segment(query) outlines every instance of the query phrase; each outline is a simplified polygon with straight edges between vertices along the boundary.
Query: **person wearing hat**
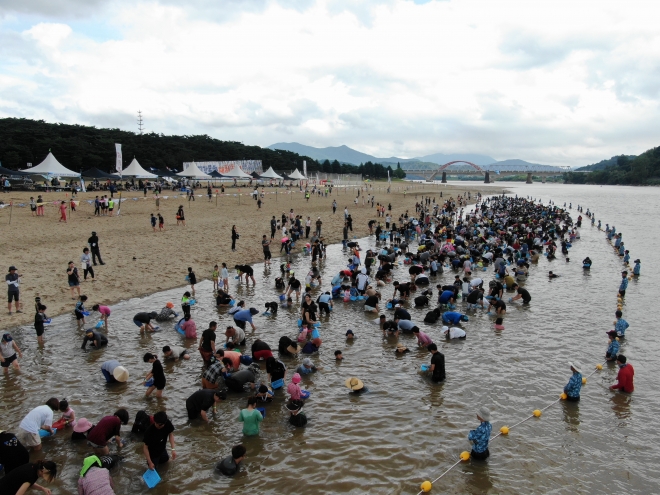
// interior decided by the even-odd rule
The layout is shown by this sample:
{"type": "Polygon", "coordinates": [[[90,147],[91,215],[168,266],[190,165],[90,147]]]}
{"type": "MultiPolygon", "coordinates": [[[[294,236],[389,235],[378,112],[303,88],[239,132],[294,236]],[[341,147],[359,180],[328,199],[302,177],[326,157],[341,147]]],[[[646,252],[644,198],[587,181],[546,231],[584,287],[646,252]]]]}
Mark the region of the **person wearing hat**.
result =
{"type": "Polygon", "coordinates": [[[255,315],[259,314],[259,311],[255,308],[252,307],[248,309],[244,309],[233,314],[234,323],[241,329],[245,330],[246,326],[246,322],[249,322],[253,331],[255,331],[256,327],[253,322],[252,317],[255,315]]]}
{"type": "Polygon", "coordinates": [[[635,264],[633,268],[633,275],[635,276],[639,276],[641,271],[641,262],[639,259],[635,259],[634,262],[635,264]]]}
{"type": "Polygon", "coordinates": [[[290,424],[297,427],[302,427],[307,424],[307,420],[306,416],[302,410],[303,406],[303,401],[291,401],[286,404],[286,407],[290,414],[289,421],[290,424]]]}
{"type": "Polygon", "coordinates": [[[88,432],[95,426],[86,418],[79,418],[73,428],[73,432],[71,438],[72,441],[82,440],[86,440],[88,432]]]}
{"type": "Polygon", "coordinates": [[[569,362],[569,367],[573,373],[567,384],[564,388],[564,392],[567,396],[566,400],[571,401],[580,401],[580,394],[582,383],[581,365],[577,362],[569,362]]]}
{"type": "Polygon", "coordinates": [[[631,393],[634,391],[634,385],[633,381],[634,375],[634,368],[627,361],[627,357],[620,353],[617,358],[617,364],[619,367],[619,371],[617,377],[617,383],[609,387],[612,390],[621,390],[622,392],[631,393]]]}
{"type": "Polygon", "coordinates": [[[118,382],[123,383],[128,380],[129,374],[127,370],[122,366],[120,364],[118,360],[108,360],[101,365],[101,369],[102,373],[105,378],[107,383],[116,383],[118,382]]]}
{"type": "Polygon", "coordinates": [[[107,495],[114,494],[114,487],[110,471],[102,463],[101,459],[98,456],[94,455],[85,458],[83,464],[78,481],[78,495],[84,495],[105,494],[107,495]]]}
{"type": "Polygon", "coordinates": [[[173,318],[178,316],[178,313],[173,310],[175,304],[171,302],[167,302],[165,306],[161,310],[155,318],[159,322],[163,322],[168,321],[173,318]]]}
{"type": "Polygon", "coordinates": [[[432,343],[426,347],[428,351],[432,353],[431,364],[429,371],[431,372],[431,380],[436,383],[444,381],[446,377],[445,366],[445,362],[444,355],[440,352],[439,352],[436,344],[432,343]]]}
{"type": "Polygon", "coordinates": [[[403,344],[402,343],[398,343],[395,351],[395,355],[399,355],[404,354],[411,351],[403,344]]]}
{"type": "Polygon", "coordinates": [[[85,349],[88,342],[91,342],[91,345],[98,349],[108,344],[108,340],[106,336],[97,331],[92,329],[86,330],[84,339],[82,344],[81,349],[85,349]]]}
{"type": "Polygon", "coordinates": [[[14,433],[12,433],[0,430],[0,465],[4,466],[5,476],[12,471],[12,470],[29,462],[29,451],[23,446],[14,433]]]}
{"type": "Polygon", "coordinates": [[[16,313],[21,313],[19,300],[20,298],[19,283],[20,283],[19,279],[21,275],[17,272],[17,268],[14,266],[10,266],[7,274],[5,278],[8,286],[8,314],[12,315],[11,306],[12,300],[14,303],[16,313]]]}
{"type": "Polygon", "coordinates": [[[93,265],[96,266],[97,264],[96,259],[98,258],[99,265],[105,265],[101,258],[99,244],[99,239],[96,232],[93,231],[88,239],[88,243],[90,247],[92,257],[93,265]]]}
{"type": "Polygon", "coordinates": [[[448,324],[458,325],[462,322],[466,322],[470,320],[468,316],[456,311],[449,311],[442,314],[442,319],[443,323],[448,324]]]}
{"type": "Polygon", "coordinates": [[[345,386],[351,390],[350,394],[359,395],[368,391],[369,390],[365,387],[363,382],[359,378],[355,377],[350,377],[345,382],[345,386]]]}
{"type": "Polygon", "coordinates": [[[617,338],[617,333],[615,329],[610,331],[606,332],[609,338],[609,344],[606,353],[606,357],[605,355],[607,361],[614,361],[616,360],[620,345],[617,338]]]}
{"type": "Polygon", "coordinates": [[[310,374],[315,372],[319,369],[318,368],[314,366],[310,358],[304,358],[302,363],[295,371],[301,375],[305,375],[310,374]]]}
{"type": "Polygon", "coordinates": [[[480,425],[475,429],[470,431],[468,435],[468,440],[473,444],[470,456],[476,460],[486,460],[489,456],[488,445],[492,429],[492,426],[490,422],[490,412],[488,408],[482,405],[477,412],[477,418],[480,422],[480,425]]]}
{"type": "Polygon", "coordinates": [[[9,333],[4,333],[0,342],[0,362],[4,373],[8,374],[10,364],[19,372],[20,368],[17,358],[17,355],[22,358],[22,352],[12,337],[9,333]]]}
{"type": "Polygon", "coordinates": [[[291,381],[287,387],[287,392],[290,396],[290,400],[295,401],[302,401],[302,390],[299,385],[301,381],[301,377],[299,373],[294,373],[292,377],[291,381]]]}
{"type": "Polygon", "coordinates": [[[149,332],[153,332],[155,331],[154,327],[150,323],[152,319],[155,319],[158,315],[156,311],[148,313],[144,312],[137,313],[133,318],[134,324],[140,328],[140,332],[146,331],[149,332]]]}

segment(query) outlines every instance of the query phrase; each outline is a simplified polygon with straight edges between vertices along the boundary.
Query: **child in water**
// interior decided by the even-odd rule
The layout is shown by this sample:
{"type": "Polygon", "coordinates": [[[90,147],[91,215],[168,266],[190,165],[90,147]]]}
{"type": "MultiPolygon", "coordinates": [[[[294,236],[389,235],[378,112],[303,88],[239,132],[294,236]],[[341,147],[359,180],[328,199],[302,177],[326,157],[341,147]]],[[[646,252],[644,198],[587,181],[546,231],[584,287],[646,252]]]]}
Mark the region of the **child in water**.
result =
{"type": "Polygon", "coordinates": [[[76,426],[75,412],[69,405],[67,399],[62,399],[59,404],[59,411],[63,413],[61,419],[61,420],[65,420],[67,425],[76,426]]]}
{"type": "Polygon", "coordinates": [[[216,264],[213,269],[212,275],[213,285],[213,291],[217,291],[219,287],[218,285],[219,281],[219,272],[218,265],[216,264]]]}
{"type": "Polygon", "coordinates": [[[499,317],[495,320],[494,329],[497,330],[504,330],[505,328],[505,326],[503,324],[503,318],[499,317]]]}

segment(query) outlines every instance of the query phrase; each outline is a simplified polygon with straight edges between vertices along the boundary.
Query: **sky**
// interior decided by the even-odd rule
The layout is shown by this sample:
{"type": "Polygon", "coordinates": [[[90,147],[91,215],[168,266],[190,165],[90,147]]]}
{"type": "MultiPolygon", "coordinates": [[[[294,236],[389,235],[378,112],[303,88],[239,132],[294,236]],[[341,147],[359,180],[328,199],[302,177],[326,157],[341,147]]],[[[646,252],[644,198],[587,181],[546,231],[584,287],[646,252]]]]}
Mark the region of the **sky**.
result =
{"type": "Polygon", "coordinates": [[[137,111],[142,110],[146,132],[169,134],[200,134],[260,146],[293,141],[316,147],[345,145],[379,157],[414,157],[434,153],[484,153],[499,160],[515,158],[551,165],[581,166],[620,154],[638,154],[660,144],[660,2],[636,1],[378,0],[193,0],[186,2],[170,0],[0,0],[0,117],[20,117],[137,131],[137,111]]]}

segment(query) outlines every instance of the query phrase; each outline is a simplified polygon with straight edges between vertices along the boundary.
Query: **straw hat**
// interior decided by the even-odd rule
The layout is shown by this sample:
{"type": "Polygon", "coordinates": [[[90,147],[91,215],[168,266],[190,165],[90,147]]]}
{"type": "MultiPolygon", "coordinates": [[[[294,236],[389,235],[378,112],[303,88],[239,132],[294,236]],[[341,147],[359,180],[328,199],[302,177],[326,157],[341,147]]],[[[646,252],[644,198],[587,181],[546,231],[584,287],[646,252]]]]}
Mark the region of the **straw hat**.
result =
{"type": "Polygon", "coordinates": [[[113,371],[113,377],[119,382],[125,382],[127,381],[129,377],[129,373],[127,369],[122,366],[117,366],[113,371]]]}
{"type": "Polygon", "coordinates": [[[345,381],[345,386],[353,391],[359,390],[363,388],[364,386],[363,382],[359,379],[355,377],[351,377],[345,381]]]}
{"type": "Polygon", "coordinates": [[[397,352],[403,352],[408,349],[407,348],[407,347],[402,344],[403,343],[398,343],[396,348],[397,352]]]}
{"type": "Polygon", "coordinates": [[[290,345],[287,347],[287,351],[292,354],[297,354],[300,352],[300,348],[296,345],[290,345]]]}
{"type": "Polygon", "coordinates": [[[73,426],[73,431],[78,433],[82,433],[86,432],[92,428],[93,426],[91,422],[85,418],[82,418],[78,419],[74,427],[73,426]]]}

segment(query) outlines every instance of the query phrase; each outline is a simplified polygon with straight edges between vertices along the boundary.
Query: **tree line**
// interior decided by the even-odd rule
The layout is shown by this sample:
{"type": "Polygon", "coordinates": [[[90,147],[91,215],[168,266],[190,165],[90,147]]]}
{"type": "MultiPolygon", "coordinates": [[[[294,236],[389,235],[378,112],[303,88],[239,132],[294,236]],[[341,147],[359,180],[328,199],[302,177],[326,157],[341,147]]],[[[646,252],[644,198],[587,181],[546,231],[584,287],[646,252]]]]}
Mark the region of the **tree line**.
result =
{"type": "Polygon", "coordinates": [[[308,174],[319,172],[347,174],[361,174],[368,178],[387,178],[388,168],[392,177],[406,177],[399,164],[396,170],[369,162],[358,166],[326,161],[321,163],[307,156],[284,150],[276,150],[247,145],[233,141],[224,141],[205,135],[166,135],[154,133],[141,134],[117,129],[96,128],[92,126],[74,125],[19,118],[0,118],[0,165],[11,170],[26,169],[29,162],[34,166],[44,160],[50,151],[66,167],[77,172],[94,167],[106,172],[114,172],[116,161],[115,143],[121,143],[124,169],[135,157],[145,169],[168,169],[174,172],[182,171],[183,162],[246,160],[261,160],[264,171],[271,167],[279,173],[287,173],[296,169],[303,170],[303,161],[306,161],[308,174]]]}
{"type": "Polygon", "coordinates": [[[564,181],[568,183],[579,184],[599,184],[622,185],[660,185],[660,146],[649,150],[635,157],[627,155],[620,155],[613,159],[611,164],[599,170],[594,170],[589,173],[582,173],[568,172],[564,174],[564,181]]]}

